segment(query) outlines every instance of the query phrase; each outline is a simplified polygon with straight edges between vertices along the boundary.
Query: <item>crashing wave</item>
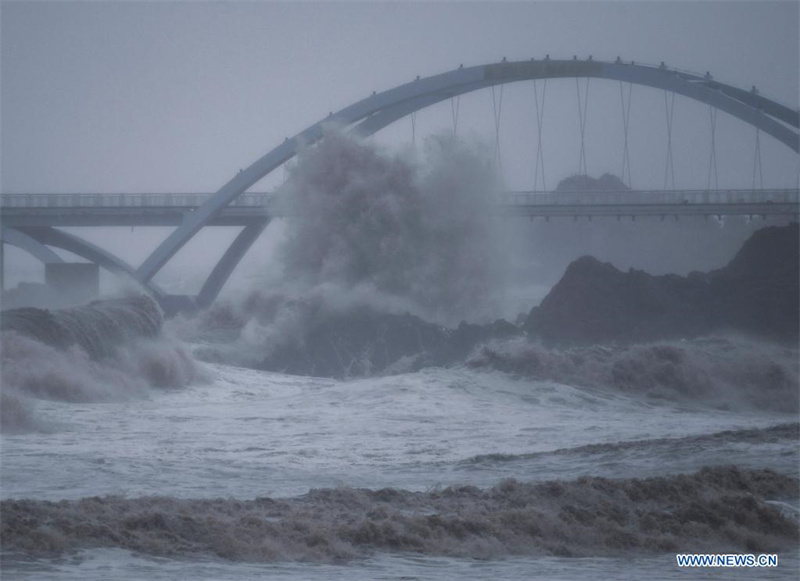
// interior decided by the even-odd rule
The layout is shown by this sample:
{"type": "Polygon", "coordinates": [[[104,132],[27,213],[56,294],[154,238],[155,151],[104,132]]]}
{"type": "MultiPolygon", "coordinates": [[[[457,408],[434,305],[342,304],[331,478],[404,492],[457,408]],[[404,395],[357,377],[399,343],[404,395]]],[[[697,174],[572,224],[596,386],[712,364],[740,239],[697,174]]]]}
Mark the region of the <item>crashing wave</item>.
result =
{"type": "Polygon", "coordinates": [[[145,295],[130,297],[95,301],[84,306],[55,310],[28,307],[3,311],[0,317],[0,331],[13,331],[42,343],[62,349],[77,345],[95,360],[112,355],[116,347],[137,338],[153,338],[159,335],[164,320],[161,310],[155,300],[145,295]]]}
{"type": "Polygon", "coordinates": [[[343,562],[381,552],[394,552],[486,558],[508,555],[607,556],[688,552],[775,552],[794,549],[799,541],[798,523],[769,501],[798,498],[799,480],[767,470],[741,470],[734,467],[705,468],[694,474],[641,479],[614,480],[594,477],[536,483],[507,480],[488,490],[464,485],[421,493],[394,489],[370,490],[345,488],[313,490],[306,495],[288,499],[180,499],[172,497],[125,498],[116,496],[95,497],[72,501],[5,500],[0,505],[3,515],[0,537],[5,549],[37,554],[58,554],[77,548],[113,547],[157,555],[211,555],[233,560],[264,561],[343,562]]]}
{"type": "Polygon", "coordinates": [[[183,386],[202,375],[189,352],[178,343],[162,335],[163,316],[156,302],[146,295],[126,298],[97,301],[84,306],[60,310],[26,308],[3,311],[0,317],[0,346],[2,350],[2,410],[0,414],[0,428],[5,433],[48,429],[47,423],[36,415],[33,400],[40,399],[75,402],[116,401],[144,395],[150,388],[183,386]]]}
{"type": "Polygon", "coordinates": [[[591,444],[548,451],[517,454],[494,453],[477,455],[462,461],[460,466],[490,465],[540,459],[547,457],[593,455],[619,452],[627,450],[645,452],[651,456],[675,454],[688,455],[699,447],[715,443],[745,443],[753,445],[800,440],[800,423],[795,422],[775,425],[767,428],[728,430],[708,434],[671,438],[658,438],[591,444]]]}
{"type": "Polygon", "coordinates": [[[577,386],[610,388],[660,399],[704,401],[721,408],[732,409],[752,408],[795,413],[800,409],[800,366],[796,349],[739,337],[711,337],[684,341],[654,343],[627,347],[612,347],[598,346],[563,349],[549,348],[527,340],[497,342],[479,348],[467,361],[468,367],[493,369],[541,380],[550,380],[577,386]]]}

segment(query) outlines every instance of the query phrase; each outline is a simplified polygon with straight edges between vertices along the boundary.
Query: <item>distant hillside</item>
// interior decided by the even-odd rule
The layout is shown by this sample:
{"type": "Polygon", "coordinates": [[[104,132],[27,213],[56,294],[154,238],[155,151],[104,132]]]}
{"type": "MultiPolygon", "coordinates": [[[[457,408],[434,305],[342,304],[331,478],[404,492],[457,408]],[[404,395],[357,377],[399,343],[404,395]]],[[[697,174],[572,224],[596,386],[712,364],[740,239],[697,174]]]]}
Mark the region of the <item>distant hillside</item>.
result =
{"type": "Polygon", "coordinates": [[[621,191],[631,189],[617,175],[606,173],[598,178],[594,178],[584,174],[577,174],[566,178],[560,181],[554,190],[559,192],[576,191],[621,191]]]}

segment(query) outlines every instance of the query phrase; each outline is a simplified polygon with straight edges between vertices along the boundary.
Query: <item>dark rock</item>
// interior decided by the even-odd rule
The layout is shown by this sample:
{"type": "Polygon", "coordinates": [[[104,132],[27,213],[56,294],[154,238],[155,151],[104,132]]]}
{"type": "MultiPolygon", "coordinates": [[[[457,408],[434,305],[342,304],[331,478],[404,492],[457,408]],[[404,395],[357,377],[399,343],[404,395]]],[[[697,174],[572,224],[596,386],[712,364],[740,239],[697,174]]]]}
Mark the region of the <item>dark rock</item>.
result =
{"type": "Polygon", "coordinates": [[[318,310],[307,318],[308,323],[303,329],[299,340],[283,343],[262,361],[260,368],[296,374],[341,378],[363,376],[382,371],[390,365],[405,357],[417,358],[441,350],[448,337],[447,329],[423,321],[411,315],[384,314],[366,308],[335,312],[318,310]]]}
{"type": "Polygon", "coordinates": [[[726,267],[707,274],[693,273],[686,277],[674,275],[655,276],[633,269],[625,273],[590,256],[582,257],[570,265],[564,275],[538,307],[532,310],[523,326],[526,332],[547,342],[558,344],[584,344],[610,342],[627,343],[674,338],[693,337],[716,331],[732,330],[780,341],[797,341],[800,316],[798,301],[800,294],[800,238],[797,222],[788,226],[764,228],[755,233],[726,267]]]}
{"type": "Polygon", "coordinates": [[[197,311],[198,307],[193,296],[185,295],[165,295],[158,298],[159,305],[163,312],[165,317],[170,318],[180,313],[192,313],[197,311]]]}
{"type": "Polygon", "coordinates": [[[320,308],[307,317],[307,323],[299,340],[284,342],[263,359],[259,368],[295,374],[342,378],[360,377],[387,371],[394,366],[405,365],[404,371],[418,370],[422,367],[444,365],[463,360],[478,344],[495,339],[522,335],[522,331],[511,323],[500,321],[487,325],[474,325],[463,323],[455,330],[428,322],[409,314],[402,315],[382,313],[369,308],[355,308],[334,313],[320,308]]]}
{"type": "Polygon", "coordinates": [[[755,276],[772,276],[776,274],[793,274],[797,278],[799,254],[798,250],[799,234],[798,222],[794,222],[784,227],[773,226],[764,228],[757,231],[749,238],[736,255],[723,270],[726,275],[734,277],[755,276]]]}

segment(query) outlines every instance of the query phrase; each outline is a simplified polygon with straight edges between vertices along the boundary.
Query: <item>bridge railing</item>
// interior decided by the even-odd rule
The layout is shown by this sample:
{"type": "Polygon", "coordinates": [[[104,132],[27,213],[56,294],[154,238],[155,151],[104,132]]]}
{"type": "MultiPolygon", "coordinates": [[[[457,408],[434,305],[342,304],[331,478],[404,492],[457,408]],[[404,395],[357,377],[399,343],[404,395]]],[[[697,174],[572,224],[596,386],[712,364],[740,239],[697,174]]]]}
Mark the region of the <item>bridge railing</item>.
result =
{"type": "Polygon", "coordinates": [[[498,204],[510,206],[545,206],[648,205],[701,204],[744,204],[765,203],[800,204],[800,192],[796,189],[731,189],[729,190],[694,190],[580,191],[546,192],[513,191],[499,194],[498,204]]]}
{"type": "MultiPolygon", "coordinates": [[[[506,206],[562,206],[712,204],[800,204],[800,192],[796,189],[729,189],[725,190],[683,190],[583,191],[545,192],[517,191],[505,192],[497,195],[498,204],[506,206]]],[[[211,194],[188,193],[146,194],[35,194],[0,194],[0,208],[116,208],[167,208],[187,211],[198,207],[209,198],[211,194]]],[[[230,207],[267,207],[277,204],[277,195],[272,193],[244,193],[231,203],[230,207]]]]}
{"type": "MultiPolygon", "coordinates": [[[[160,208],[193,209],[199,207],[209,198],[211,194],[187,193],[161,194],[85,194],[81,193],[55,194],[14,194],[0,194],[0,207],[7,208],[160,208]]],[[[234,207],[264,207],[274,203],[275,195],[270,193],[245,193],[229,204],[234,207]]]]}

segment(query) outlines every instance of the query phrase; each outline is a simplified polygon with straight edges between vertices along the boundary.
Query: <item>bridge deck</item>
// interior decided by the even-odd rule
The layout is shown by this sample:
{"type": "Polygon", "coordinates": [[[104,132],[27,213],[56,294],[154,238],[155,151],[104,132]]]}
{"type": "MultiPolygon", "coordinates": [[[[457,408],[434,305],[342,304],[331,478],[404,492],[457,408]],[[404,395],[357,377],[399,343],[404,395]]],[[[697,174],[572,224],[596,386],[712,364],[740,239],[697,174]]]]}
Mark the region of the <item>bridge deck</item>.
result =
{"type": "Polygon", "coordinates": [[[506,192],[499,196],[499,209],[502,214],[517,216],[542,217],[662,216],[782,215],[800,215],[800,189],[773,189],[769,190],[643,190],[576,192],[506,192]]]}
{"type": "MultiPolygon", "coordinates": [[[[771,190],[657,190],[586,192],[506,192],[496,196],[496,207],[498,215],[538,217],[664,216],[767,215],[800,215],[800,189],[775,189],[771,190]]],[[[2,194],[0,198],[0,220],[4,227],[56,226],[176,226],[208,198],[210,194],[2,194]]],[[[210,225],[246,226],[285,215],[275,193],[248,193],[237,198],[212,221],[210,225]]]]}

